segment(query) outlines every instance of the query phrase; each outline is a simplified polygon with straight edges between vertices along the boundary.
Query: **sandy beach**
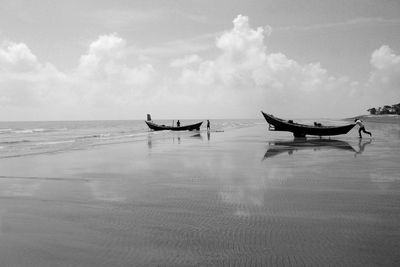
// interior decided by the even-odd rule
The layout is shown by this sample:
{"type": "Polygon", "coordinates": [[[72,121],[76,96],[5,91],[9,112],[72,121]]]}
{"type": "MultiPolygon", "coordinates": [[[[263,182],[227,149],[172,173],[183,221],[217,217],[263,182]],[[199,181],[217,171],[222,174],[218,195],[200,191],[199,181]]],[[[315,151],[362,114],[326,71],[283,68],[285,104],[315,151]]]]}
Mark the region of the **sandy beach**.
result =
{"type": "Polygon", "coordinates": [[[399,123],[380,124],[371,122],[366,125],[374,137],[359,139],[355,128],[347,135],[327,140],[312,139],[306,142],[295,142],[289,133],[268,132],[266,123],[220,132],[150,133],[141,141],[104,145],[61,152],[0,159],[0,266],[278,266],[394,266],[400,264],[400,130],[399,123]]]}

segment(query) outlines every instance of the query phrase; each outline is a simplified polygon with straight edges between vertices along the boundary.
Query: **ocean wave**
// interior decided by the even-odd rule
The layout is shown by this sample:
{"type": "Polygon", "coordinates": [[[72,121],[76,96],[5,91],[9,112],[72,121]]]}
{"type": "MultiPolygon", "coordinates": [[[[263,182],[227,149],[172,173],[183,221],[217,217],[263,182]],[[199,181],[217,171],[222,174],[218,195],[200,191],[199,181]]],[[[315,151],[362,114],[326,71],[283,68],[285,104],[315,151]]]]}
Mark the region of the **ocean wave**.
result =
{"type": "Polygon", "coordinates": [[[77,137],[74,139],[78,141],[81,140],[96,139],[98,139],[104,137],[104,135],[102,134],[89,134],[91,135],[86,135],[77,137]]]}
{"type": "Polygon", "coordinates": [[[65,140],[61,141],[56,141],[40,142],[35,144],[35,145],[40,146],[40,145],[44,146],[51,145],[57,145],[62,144],[73,143],[76,141],[72,140],[65,140]]]}
{"type": "Polygon", "coordinates": [[[32,141],[26,140],[14,140],[12,141],[0,141],[0,144],[7,145],[17,144],[22,143],[27,143],[32,141]]]}
{"type": "Polygon", "coordinates": [[[32,133],[36,132],[34,130],[36,129],[21,129],[19,130],[14,130],[11,132],[18,134],[26,134],[32,133]]]}
{"type": "MultiPolygon", "coordinates": [[[[7,133],[24,134],[39,133],[56,132],[65,131],[69,130],[66,128],[52,129],[44,128],[35,128],[31,129],[5,129],[10,131],[8,131],[4,132],[7,133]]],[[[1,130],[0,133],[2,133],[1,130]]]]}
{"type": "Polygon", "coordinates": [[[4,129],[0,129],[0,134],[3,134],[12,132],[12,129],[8,128],[2,128],[4,129]]]}
{"type": "Polygon", "coordinates": [[[22,140],[14,141],[10,141],[0,142],[0,144],[10,145],[15,144],[26,142],[31,142],[33,146],[37,147],[44,146],[53,146],[62,145],[75,144],[79,146],[84,145],[93,145],[112,142],[123,139],[132,138],[132,137],[137,138],[145,135],[139,133],[134,134],[118,135],[113,135],[110,133],[105,133],[103,134],[93,134],[67,138],[63,139],[52,139],[37,141],[22,140]]]}
{"type": "MultiPolygon", "coordinates": [[[[145,134],[141,133],[125,134],[119,134],[117,135],[109,133],[104,133],[102,134],[95,134],[80,136],[75,138],[76,140],[80,140],[97,139],[106,140],[113,139],[117,139],[129,137],[135,137],[140,136],[145,134]]],[[[126,131],[125,133],[127,133],[126,131]]]]}

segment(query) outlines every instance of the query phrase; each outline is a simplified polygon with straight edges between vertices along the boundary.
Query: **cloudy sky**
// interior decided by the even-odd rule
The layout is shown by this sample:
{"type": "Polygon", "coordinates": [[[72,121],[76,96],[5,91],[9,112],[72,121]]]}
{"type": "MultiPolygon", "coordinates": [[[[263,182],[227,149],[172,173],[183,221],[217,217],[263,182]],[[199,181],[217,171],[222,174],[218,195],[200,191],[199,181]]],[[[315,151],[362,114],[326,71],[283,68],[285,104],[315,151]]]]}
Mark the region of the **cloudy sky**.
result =
{"type": "Polygon", "coordinates": [[[75,120],[98,119],[144,119],[148,112],[158,119],[181,118],[261,118],[260,110],[282,117],[300,118],[321,117],[339,118],[365,114],[367,108],[400,102],[400,0],[248,0],[244,1],[226,0],[151,0],[78,0],[58,1],[0,0],[0,120],[75,120]]]}

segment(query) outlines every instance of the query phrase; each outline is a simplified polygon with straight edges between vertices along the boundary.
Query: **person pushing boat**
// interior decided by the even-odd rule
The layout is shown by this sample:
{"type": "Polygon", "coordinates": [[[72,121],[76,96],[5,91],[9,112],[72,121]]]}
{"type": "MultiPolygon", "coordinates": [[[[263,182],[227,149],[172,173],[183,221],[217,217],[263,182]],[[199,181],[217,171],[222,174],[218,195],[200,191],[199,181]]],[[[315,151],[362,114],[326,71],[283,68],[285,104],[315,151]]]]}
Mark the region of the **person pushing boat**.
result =
{"type": "Polygon", "coordinates": [[[359,126],[359,131],[358,129],[359,134],[359,138],[362,138],[361,132],[363,132],[370,135],[371,136],[372,136],[371,132],[367,131],[366,130],[364,125],[361,119],[355,118],[355,124],[359,126]]]}

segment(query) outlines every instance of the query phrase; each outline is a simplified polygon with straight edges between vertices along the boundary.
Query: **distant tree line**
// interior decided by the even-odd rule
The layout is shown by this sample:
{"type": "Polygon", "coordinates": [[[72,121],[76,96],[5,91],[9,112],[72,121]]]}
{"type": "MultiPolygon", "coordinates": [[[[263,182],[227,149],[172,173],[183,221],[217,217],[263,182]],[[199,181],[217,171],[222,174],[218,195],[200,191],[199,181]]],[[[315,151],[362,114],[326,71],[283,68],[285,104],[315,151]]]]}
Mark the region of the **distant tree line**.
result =
{"type": "Polygon", "coordinates": [[[400,115],[400,103],[392,105],[393,106],[386,105],[382,107],[375,108],[375,107],[369,109],[366,111],[369,111],[371,115],[375,115],[390,114],[396,114],[400,115]]]}

